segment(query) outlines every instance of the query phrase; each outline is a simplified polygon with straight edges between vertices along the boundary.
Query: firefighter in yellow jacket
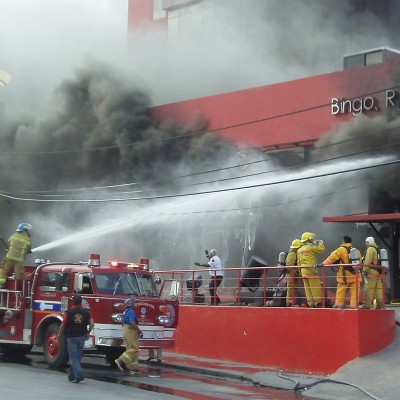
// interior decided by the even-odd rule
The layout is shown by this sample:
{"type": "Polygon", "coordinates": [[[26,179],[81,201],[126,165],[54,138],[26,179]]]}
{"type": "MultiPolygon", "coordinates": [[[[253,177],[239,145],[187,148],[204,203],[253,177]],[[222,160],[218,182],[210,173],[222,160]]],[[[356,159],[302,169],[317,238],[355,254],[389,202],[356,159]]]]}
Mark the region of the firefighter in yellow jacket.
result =
{"type": "Polygon", "coordinates": [[[376,308],[378,309],[382,308],[382,301],[383,295],[382,290],[382,281],[381,276],[382,272],[382,268],[378,266],[378,248],[373,237],[367,237],[365,242],[366,248],[366,252],[364,258],[363,274],[365,278],[365,286],[364,299],[362,308],[370,308],[372,303],[375,298],[376,300],[376,308]]]}
{"type": "MultiPolygon", "coordinates": [[[[352,245],[352,239],[348,236],[344,236],[340,247],[335,250],[324,260],[323,264],[328,265],[333,264],[339,260],[339,264],[337,268],[337,274],[336,278],[338,283],[337,286],[335,302],[334,308],[344,308],[345,304],[345,296],[348,288],[350,291],[350,308],[357,308],[358,304],[358,295],[360,290],[361,276],[361,272],[356,271],[351,265],[340,265],[343,264],[351,264],[349,256],[352,245]]],[[[362,262],[362,257],[360,252],[358,251],[359,264],[362,262]]]]}
{"type": "Polygon", "coordinates": [[[322,307],[322,291],[320,279],[317,270],[313,266],[317,264],[317,254],[325,252],[325,246],[322,240],[315,240],[315,234],[310,232],[303,232],[301,239],[302,245],[297,252],[298,264],[301,268],[301,273],[303,280],[304,288],[306,293],[307,301],[309,307],[315,307],[319,308],[322,307]]]}
{"type": "MultiPolygon", "coordinates": [[[[296,297],[295,299],[296,293],[297,288],[298,290],[298,280],[302,278],[298,268],[287,268],[285,275],[287,285],[286,306],[289,307],[295,304],[296,297]]],[[[294,239],[291,244],[289,251],[286,257],[285,266],[297,266],[298,264],[297,259],[297,255],[298,249],[302,246],[302,242],[298,239],[294,239]]]]}
{"type": "MultiPolygon", "coordinates": [[[[22,281],[23,275],[25,258],[27,254],[32,252],[31,247],[31,241],[29,231],[32,227],[30,224],[26,223],[19,224],[15,233],[8,240],[9,247],[5,257],[2,263],[2,267],[0,271],[0,288],[4,288],[8,274],[13,268],[16,281],[22,281]]],[[[17,290],[21,289],[19,286],[17,290]]]]}

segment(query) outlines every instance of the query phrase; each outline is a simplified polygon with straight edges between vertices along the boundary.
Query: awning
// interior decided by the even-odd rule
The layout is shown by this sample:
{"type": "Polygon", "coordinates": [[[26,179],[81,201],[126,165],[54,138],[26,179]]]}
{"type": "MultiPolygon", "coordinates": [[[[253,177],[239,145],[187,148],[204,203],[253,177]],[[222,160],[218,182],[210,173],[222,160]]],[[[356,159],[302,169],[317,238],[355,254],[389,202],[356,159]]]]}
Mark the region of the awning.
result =
{"type": "Polygon", "coordinates": [[[323,217],[323,222],[327,222],[358,223],[366,222],[367,223],[381,223],[400,222],[400,213],[388,213],[386,214],[364,214],[341,216],[323,217]]]}

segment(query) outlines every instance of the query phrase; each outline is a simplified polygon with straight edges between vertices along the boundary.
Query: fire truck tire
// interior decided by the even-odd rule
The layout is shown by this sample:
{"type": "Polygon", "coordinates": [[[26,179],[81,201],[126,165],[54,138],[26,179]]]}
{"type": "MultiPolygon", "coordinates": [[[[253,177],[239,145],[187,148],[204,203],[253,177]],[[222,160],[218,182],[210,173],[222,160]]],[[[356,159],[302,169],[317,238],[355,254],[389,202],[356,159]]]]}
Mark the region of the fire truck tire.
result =
{"type": "Polygon", "coordinates": [[[1,349],[2,353],[6,356],[19,357],[24,356],[30,352],[33,346],[31,345],[15,345],[3,344],[2,346],[1,344],[1,349]]]}
{"type": "Polygon", "coordinates": [[[60,340],[58,337],[58,333],[60,325],[59,323],[51,323],[47,328],[45,332],[43,343],[43,351],[45,359],[47,364],[53,367],[57,368],[65,366],[67,363],[69,358],[66,340],[64,335],[60,340]]]}
{"type": "Polygon", "coordinates": [[[114,348],[109,348],[104,352],[107,362],[111,364],[112,367],[116,367],[115,363],[115,359],[119,358],[125,350],[126,349],[114,348]]]}

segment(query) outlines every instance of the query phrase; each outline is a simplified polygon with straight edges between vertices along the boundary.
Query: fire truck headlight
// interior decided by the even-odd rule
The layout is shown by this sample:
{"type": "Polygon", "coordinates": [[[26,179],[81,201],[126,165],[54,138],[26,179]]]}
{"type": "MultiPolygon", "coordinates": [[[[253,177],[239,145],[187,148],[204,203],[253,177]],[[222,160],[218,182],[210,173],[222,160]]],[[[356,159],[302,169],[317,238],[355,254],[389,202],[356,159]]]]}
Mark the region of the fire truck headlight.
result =
{"type": "Polygon", "coordinates": [[[111,318],[112,318],[113,321],[118,323],[121,324],[123,319],[123,314],[112,314],[111,318]]]}
{"type": "Polygon", "coordinates": [[[158,316],[158,321],[160,325],[165,325],[169,323],[169,318],[167,316],[163,315],[162,316],[158,316]]]}

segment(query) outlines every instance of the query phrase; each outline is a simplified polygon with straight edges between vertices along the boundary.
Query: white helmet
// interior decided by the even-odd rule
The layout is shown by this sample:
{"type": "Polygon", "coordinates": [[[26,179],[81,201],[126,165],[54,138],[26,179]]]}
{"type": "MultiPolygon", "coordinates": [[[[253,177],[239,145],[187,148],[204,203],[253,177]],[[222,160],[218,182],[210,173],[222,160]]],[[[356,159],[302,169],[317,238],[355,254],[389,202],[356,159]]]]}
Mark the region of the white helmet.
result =
{"type": "Polygon", "coordinates": [[[369,244],[375,243],[375,241],[373,237],[371,236],[369,237],[367,237],[365,241],[369,244]]]}

